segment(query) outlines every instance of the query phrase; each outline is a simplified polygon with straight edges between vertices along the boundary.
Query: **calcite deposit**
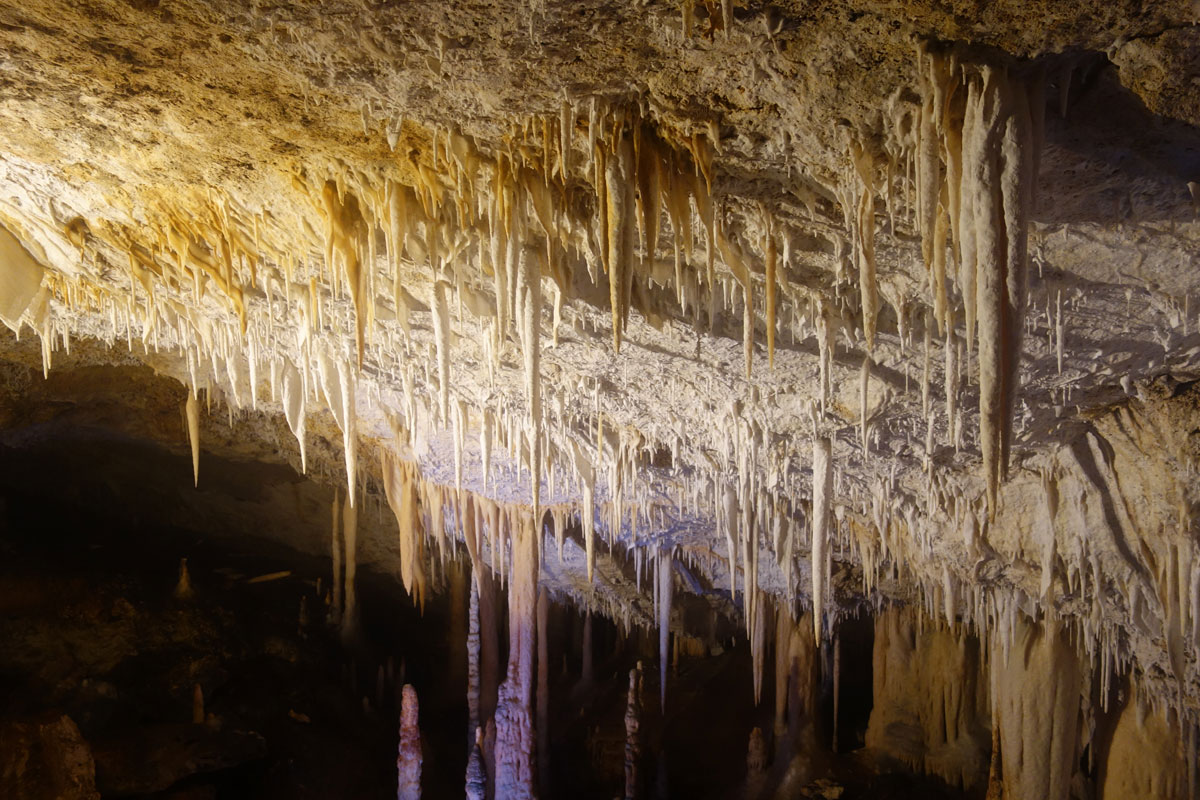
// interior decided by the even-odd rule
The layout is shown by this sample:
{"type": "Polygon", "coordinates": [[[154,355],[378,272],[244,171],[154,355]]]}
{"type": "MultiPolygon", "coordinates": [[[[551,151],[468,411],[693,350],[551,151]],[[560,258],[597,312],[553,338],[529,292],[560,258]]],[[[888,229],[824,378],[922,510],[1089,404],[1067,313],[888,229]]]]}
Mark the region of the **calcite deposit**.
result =
{"type": "Polygon", "coordinates": [[[874,703],[864,744],[883,760],[1007,798],[1183,796],[1193,787],[1200,686],[1199,444],[1200,307],[1191,306],[1200,229],[1200,90],[1193,81],[1200,11],[1194,2],[1001,2],[486,0],[444,2],[158,0],[0,3],[0,421],[10,446],[96,406],[106,382],[126,381],[113,413],[87,421],[189,454],[197,494],[227,461],[289,467],[336,491],[331,513],[309,514],[281,491],[227,507],[198,493],[193,508],[333,559],[332,614],[350,642],[359,619],[358,566],[391,572],[423,609],[453,558],[470,563],[470,791],[508,798],[536,795],[534,683],[546,617],[539,592],[657,635],[657,682],[638,702],[669,710],[669,659],[689,640],[718,644],[687,625],[687,599],[723,594],[753,653],[746,703],[760,703],[767,665],[775,670],[776,780],[811,733],[818,671],[836,686],[845,658],[828,656],[846,619],[874,617],[874,703]],[[499,644],[507,607],[507,667],[499,644]]]}

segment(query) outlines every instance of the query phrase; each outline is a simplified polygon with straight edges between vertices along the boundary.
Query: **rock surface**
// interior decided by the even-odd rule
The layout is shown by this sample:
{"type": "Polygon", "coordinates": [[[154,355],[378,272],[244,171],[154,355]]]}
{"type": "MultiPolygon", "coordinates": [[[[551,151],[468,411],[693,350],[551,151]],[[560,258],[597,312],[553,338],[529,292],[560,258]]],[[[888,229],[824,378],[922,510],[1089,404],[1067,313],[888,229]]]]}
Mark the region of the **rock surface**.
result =
{"type": "Polygon", "coordinates": [[[100,796],[96,789],[95,767],[89,746],[70,717],[53,715],[35,720],[6,722],[0,725],[0,792],[6,797],[23,800],[98,800],[100,796]]]}

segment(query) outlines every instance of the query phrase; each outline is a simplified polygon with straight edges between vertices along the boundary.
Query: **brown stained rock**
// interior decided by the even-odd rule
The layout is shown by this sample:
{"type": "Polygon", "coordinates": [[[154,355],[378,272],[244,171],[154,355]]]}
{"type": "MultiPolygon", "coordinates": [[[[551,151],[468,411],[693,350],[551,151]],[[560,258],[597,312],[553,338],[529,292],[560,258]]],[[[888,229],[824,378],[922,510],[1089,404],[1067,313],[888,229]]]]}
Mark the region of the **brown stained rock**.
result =
{"type": "Polygon", "coordinates": [[[49,715],[35,720],[0,724],[0,796],[25,800],[99,800],[100,795],[96,790],[95,767],[91,750],[70,717],[49,715]]]}
{"type": "MultiPolygon", "coordinates": [[[[1122,83],[1134,91],[1152,112],[1195,125],[1200,124],[1200,96],[1194,79],[1200,72],[1200,29],[1194,26],[1167,29],[1158,34],[1132,39],[1114,50],[1111,58],[1119,71],[1122,83]]],[[[1197,176],[1180,176],[1194,181],[1197,176]]]]}

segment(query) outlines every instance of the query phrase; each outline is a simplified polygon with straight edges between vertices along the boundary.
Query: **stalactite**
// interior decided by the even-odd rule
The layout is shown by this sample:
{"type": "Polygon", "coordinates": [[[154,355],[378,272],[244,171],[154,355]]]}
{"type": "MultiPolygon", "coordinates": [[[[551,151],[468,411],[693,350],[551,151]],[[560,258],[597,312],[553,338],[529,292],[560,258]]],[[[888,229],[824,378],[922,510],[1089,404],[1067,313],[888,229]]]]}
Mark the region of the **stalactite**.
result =
{"type": "Polygon", "coordinates": [[[723,518],[727,549],[731,599],[736,601],[737,593],[736,553],[734,542],[734,534],[737,527],[737,497],[733,486],[726,485],[724,495],[724,514],[723,518]]]}
{"type": "Polygon", "coordinates": [[[572,454],[575,470],[582,483],[582,498],[579,508],[580,520],[585,546],[588,583],[594,581],[595,552],[594,544],[595,536],[595,510],[594,501],[595,469],[586,454],[577,442],[572,441],[572,454]]]}
{"type": "Polygon", "coordinates": [[[438,410],[440,423],[446,427],[449,422],[450,369],[451,353],[451,333],[447,296],[450,286],[446,281],[438,280],[433,284],[431,308],[436,350],[438,382],[438,410]]]}
{"type": "Polygon", "coordinates": [[[542,421],[540,359],[541,339],[541,273],[538,256],[531,248],[523,248],[520,254],[518,288],[524,295],[521,303],[525,377],[529,411],[529,426],[528,431],[530,450],[531,488],[531,505],[534,518],[540,521],[540,490],[541,478],[545,471],[542,462],[542,421]]]}
{"type": "Polygon", "coordinates": [[[364,347],[364,332],[366,321],[362,265],[360,256],[361,240],[367,236],[366,229],[357,198],[349,193],[341,194],[333,181],[326,181],[322,193],[327,224],[326,231],[326,266],[332,273],[335,253],[341,256],[343,266],[355,316],[355,336],[358,365],[361,369],[364,347]]]}
{"type": "Polygon", "coordinates": [[[947,328],[944,350],[945,357],[944,370],[944,387],[947,425],[950,442],[957,452],[960,444],[959,440],[958,397],[960,389],[960,383],[958,365],[958,350],[953,329],[954,314],[949,315],[950,323],[947,328]]]}
{"type": "Polygon", "coordinates": [[[199,409],[195,389],[191,387],[187,393],[185,411],[192,461],[194,480],[194,486],[198,487],[199,457],[200,453],[199,430],[199,409]]]}
{"type": "Polygon", "coordinates": [[[415,689],[407,683],[402,689],[402,702],[400,716],[400,733],[397,758],[397,800],[420,800],[422,758],[420,732],[418,725],[418,699],[415,689]]]}
{"type": "Polygon", "coordinates": [[[997,633],[992,636],[993,714],[999,719],[1003,797],[1066,800],[1079,759],[1079,714],[1082,677],[1074,648],[1067,642],[1057,623],[1036,624],[1020,620],[1015,625],[1014,640],[1006,652],[997,633]]]}
{"type": "Polygon", "coordinates": [[[768,358],[768,364],[769,368],[774,368],[774,359],[776,328],[776,306],[778,259],[777,243],[773,220],[768,219],[765,252],[765,292],[766,314],[766,331],[768,358]]]}
{"type": "Polygon", "coordinates": [[[814,637],[819,647],[822,640],[823,617],[825,601],[825,582],[829,518],[833,492],[833,477],[831,443],[829,438],[821,437],[813,440],[813,507],[811,560],[814,637]]]}
{"type": "Polygon", "coordinates": [[[854,220],[856,257],[859,268],[860,297],[863,316],[863,330],[868,354],[874,349],[879,304],[876,273],[875,242],[875,161],[869,150],[854,142],[851,148],[851,159],[861,186],[854,220]]]}
{"type": "Polygon", "coordinates": [[[985,782],[987,770],[987,675],[978,640],[964,629],[939,624],[913,608],[887,607],[876,617],[872,662],[874,704],[866,733],[866,744],[871,751],[902,761],[913,769],[938,776],[948,783],[973,792],[985,782]]]}
{"type": "Polygon", "coordinates": [[[385,452],[383,456],[382,469],[386,497],[399,525],[400,567],[402,581],[413,602],[423,608],[425,599],[424,587],[425,581],[424,569],[423,542],[420,526],[417,491],[410,468],[385,452]]]}
{"type": "Polygon", "coordinates": [[[282,402],[287,422],[298,443],[301,459],[302,473],[307,474],[306,421],[306,401],[305,392],[300,374],[292,363],[287,361],[283,369],[282,402]]]}
{"type": "Polygon", "coordinates": [[[347,476],[347,496],[351,505],[355,505],[357,477],[357,419],[355,390],[356,382],[348,364],[341,360],[335,364],[327,354],[323,354],[318,360],[318,368],[322,389],[337,424],[343,435],[343,444],[345,464],[347,476]]]}
{"type": "Polygon", "coordinates": [[[829,407],[831,391],[833,353],[832,316],[824,298],[820,298],[817,303],[817,313],[816,324],[819,352],[819,391],[820,407],[822,412],[829,407]]]}
{"type": "Polygon", "coordinates": [[[765,594],[757,585],[757,575],[754,581],[748,584],[748,594],[752,594],[756,597],[751,615],[752,621],[751,645],[752,649],[753,684],[755,706],[761,704],[763,680],[767,646],[766,637],[769,624],[768,613],[769,608],[765,601],[765,594]]]}
{"type": "Polygon", "coordinates": [[[619,136],[613,154],[605,162],[606,214],[607,233],[606,246],[609,276],[612,329],[614,352],[619,353],[628,314],[627,295],[633,279],[633,255],[635,231],[634,220],[634,193],[632,144],[627,137],[619,136]]]}
{"type": "MultiPolygon", "coordinates": [[[[995,516],[999,483],[1006,477],[1012,431],[1012,414],[1018,376],[1026,290],[1027,232],[1033,192],[1031,119],[1026,90],[991,67],[984,66],[978,89],[973,84],[967,100],[963,150],[963,204],[973,212],[973,219],[963,221],[973,226],[975,281],[973,286],[979,341],[980,431],[989,514],[995,516]]],[[[973,325],[968,315],[968,332],[973,325]]]]}

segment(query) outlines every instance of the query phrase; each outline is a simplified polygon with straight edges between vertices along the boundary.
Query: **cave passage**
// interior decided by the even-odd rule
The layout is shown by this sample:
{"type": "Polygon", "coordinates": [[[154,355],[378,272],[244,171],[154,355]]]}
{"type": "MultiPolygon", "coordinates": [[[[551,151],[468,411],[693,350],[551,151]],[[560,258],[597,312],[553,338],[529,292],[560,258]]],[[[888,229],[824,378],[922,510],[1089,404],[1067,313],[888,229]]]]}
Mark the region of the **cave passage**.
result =
{"type": "MultiPolygon", "coordinates": [[[[91,774],[100,797],[383,798],[396,791],[402,688],[408,683],[419,697],[420,791],[429,798],[462,793],[472,738],[468,733],[469,559],[463,551],[446,561],[422,610],[404,590],[393,562],[360,568],[356,576],[357,625],[348,638],[331,602],[332,562],[328,553],[298,551],[289,524],[340,494],[277,465],[204,455],[206,482],[194,489],[186,447],[141,440],[62,410],[75,405],[63,399],[57,413],[26,421],[18,409],[0,447],[0,480],[3,484],[0,577],[0,676],[0,738],[8,755],[0,772],[13,797],[90,796],[91,774]],[[272,503],[279,528],[245,529],[222,511],[272,503]],[[207,517],[180,514],[178,500],[201,491],[207,517]],[[22,750],[33,765],[14,760],[22,750]]],[[[777,707],[777,683],[769,678],[758,706],[751,695],[753,655],[726,596],[681,600],[682,628],[669,652],[667,716],[658,701],[658,632],[589,612],[572,600],[549,602],[546,611],[549,734],[536,753],[539,796],[605,798],[626,790],[628,673],[641,667],[638,797],[756,797],[769,785],[804,785],[853,797],[960,797],[965,795],[941,781],[878,765],[863,773],[860,761],[872,708],[872,614],[847,619],[839,628],[840,693],[837,747],[833,747],[833,655],[809,652],[806,684],[791,702],[813,704],[794,713],[777,707]]],[[[358,537],[367,551],[396,536],[394,521],[367,494],[358,537]]],[[[508,657],[506,614],[494,618],[501,665],[508,657]]],[[[84,374],[105,383],[129,380],[116,369],[84,374]]],[[[812,631],[783,617],[779,624],[801,640],[812,631]]],[[[332,516],[322,507],[323,536],[331,538],[332,516]]]]}

